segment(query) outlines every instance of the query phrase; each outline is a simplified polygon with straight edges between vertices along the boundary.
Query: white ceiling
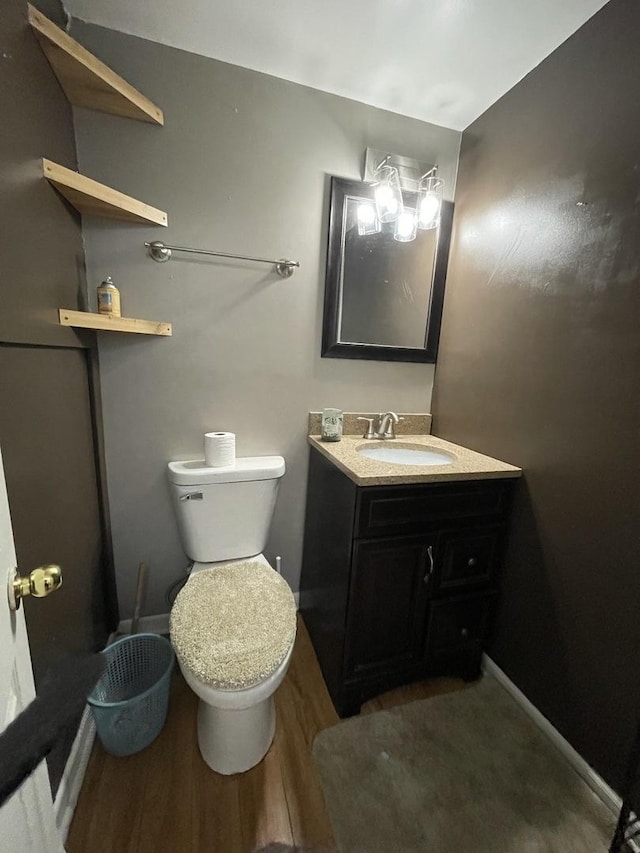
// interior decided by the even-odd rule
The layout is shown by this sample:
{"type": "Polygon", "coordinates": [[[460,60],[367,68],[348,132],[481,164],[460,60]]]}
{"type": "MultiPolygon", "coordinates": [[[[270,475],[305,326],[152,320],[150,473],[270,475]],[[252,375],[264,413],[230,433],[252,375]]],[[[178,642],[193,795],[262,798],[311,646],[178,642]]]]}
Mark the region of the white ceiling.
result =
{"type": "Polygon", "coordinates": [[[64,0],[68,12],[79,19],[252,69],[409,116],[460,130],[466,127],[604,5],[607,0],[107,0],[64,0]]]}

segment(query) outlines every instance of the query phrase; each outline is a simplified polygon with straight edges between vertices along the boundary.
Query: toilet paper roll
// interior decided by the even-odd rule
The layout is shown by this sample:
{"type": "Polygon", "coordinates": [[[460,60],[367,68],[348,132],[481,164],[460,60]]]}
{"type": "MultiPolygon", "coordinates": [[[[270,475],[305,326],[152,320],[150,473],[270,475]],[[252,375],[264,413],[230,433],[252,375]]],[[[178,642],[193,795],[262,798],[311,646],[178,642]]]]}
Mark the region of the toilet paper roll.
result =
{"type": "Polygon", "coordinates": [[[234,465],[236,460],[235,441],[235,434],[230,432],[212,432],[204,434],[204,450],[205,462],[208,467],[226,467],[234,465]]]}

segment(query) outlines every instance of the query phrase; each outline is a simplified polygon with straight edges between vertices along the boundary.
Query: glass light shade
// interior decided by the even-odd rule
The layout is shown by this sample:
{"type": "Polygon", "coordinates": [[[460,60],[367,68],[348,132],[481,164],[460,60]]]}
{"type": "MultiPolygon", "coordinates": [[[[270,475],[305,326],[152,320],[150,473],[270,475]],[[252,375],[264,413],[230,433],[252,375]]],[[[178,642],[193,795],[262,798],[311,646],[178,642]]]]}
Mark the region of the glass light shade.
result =
{"type": "Polygon", "coordinates": [[[418,227],[422,229],[431,229],[439,227],[443,194],[444,180],[434,176],[423,178],[420,182],[418,196],[417,223],[418,227]]]}
{"type": "Polygon", "coordinates": [[[403,212],[404,207],[398,171],[394,166],[384,165],[379,168],[376,174],[379,181],[375,189],[375,199],[378,218],[381,223],[395,222],[403,212]]]}
{"type": "Polygon", "coordinates": [[[380,221],[379,221],[375,205],[372,203],[363,202],[358,205],[356,214],[357,222],[358,235],[362,236],[379,233],[381,229],[380,221]]]}
{"type": "Polygon", "coordinates": [[[416,213],[412,210],[405,209],[400,215],[396,221],[393,237],[396,241],[403,242],[410,242],[416,238],[417,228],[416,213]]]}

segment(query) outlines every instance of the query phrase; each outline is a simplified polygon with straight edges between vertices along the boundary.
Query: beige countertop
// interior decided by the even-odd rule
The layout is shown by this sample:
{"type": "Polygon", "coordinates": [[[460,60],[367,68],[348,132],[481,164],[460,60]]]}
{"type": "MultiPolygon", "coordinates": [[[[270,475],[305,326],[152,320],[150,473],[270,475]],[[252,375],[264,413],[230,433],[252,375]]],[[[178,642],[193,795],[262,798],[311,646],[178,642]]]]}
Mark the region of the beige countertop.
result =
{"type": "Polygon", "coordinates": [[[520,477],[522,472],[520,468],[492,458],[431,435],[400,435],[394,440],[382,441],[375,439],[368,440],[359,436],[345,435],[340,442],[324,442],[316,435],[307,436],[309,443],[335,464],[354,482],[360,486],[424,483],[469,480],[520,477]],[[451,464],[428,466],[399,464],[380,461],[365,457],[358,452],[358,448],[363,446],[402,447],[402,445],[444,451],[454,456],[454,460],[451,464]]]}

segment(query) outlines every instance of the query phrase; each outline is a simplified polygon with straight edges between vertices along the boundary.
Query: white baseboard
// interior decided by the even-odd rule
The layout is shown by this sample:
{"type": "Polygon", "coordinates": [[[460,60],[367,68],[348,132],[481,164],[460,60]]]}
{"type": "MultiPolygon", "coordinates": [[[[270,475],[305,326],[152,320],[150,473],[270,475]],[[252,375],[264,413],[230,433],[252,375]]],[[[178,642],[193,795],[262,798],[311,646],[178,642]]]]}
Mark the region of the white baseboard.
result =
{"type": "Polygon", "coordinates": [[[57,792],[54,804],[55,821],[63,843],[65,843],[85,774],[95,737],[95,726],[90,709],[86,706],[63,773],[57,792]]]}
{"type": "Polygon", "coordinates": [[[622,803],[621,799],[613,789],[604,781],[560,733],[552,724],[530,701],[486,653],[482,660],[482,670],[494,677],[521,707],[524,711],[560,752],[574,770],[597,796],[610,810],[617,817],[622,803]]]}

